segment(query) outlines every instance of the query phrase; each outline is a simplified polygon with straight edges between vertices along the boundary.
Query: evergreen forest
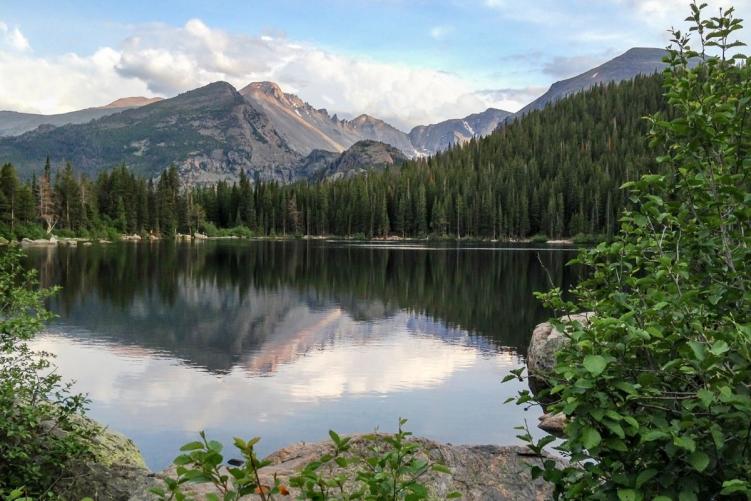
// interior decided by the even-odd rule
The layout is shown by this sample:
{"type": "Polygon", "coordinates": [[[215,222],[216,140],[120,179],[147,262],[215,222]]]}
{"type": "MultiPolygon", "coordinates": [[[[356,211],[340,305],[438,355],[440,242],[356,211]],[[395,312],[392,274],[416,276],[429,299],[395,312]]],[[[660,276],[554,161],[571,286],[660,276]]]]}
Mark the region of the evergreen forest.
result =
{"type": "Polygon", "coordinates": [[[55,168],[48,161],[39,175],[21,182],[12,164],[6,163],[0,171],[0,234],[9,239],[42,237],[50,233],[66,236],[106,236],[114,238],[123,233],[167,236],[200,232],[213,236],[225,235],[252,236],[353,236],[362,237],[517,239],[543,236],[550,238],[583,236],[607,238],[618,230],[618,215],[627,201],[620,185],[656,168],[648,149],[646,116],[656,112],[669,113],[662,94],[661,74],[596,87],[514,120],[486,138],[473,140],[432,157],[413,160],[397,167],[349,178],[284,184],[256,182],[241,172],[237,183],[222,182],[209,187],[182,186],[176,168],[168,166],[157,179],[144,179],[132,173],[126,165],[100,172],[94,180],[79,174],[71,163],[55,168]]]}

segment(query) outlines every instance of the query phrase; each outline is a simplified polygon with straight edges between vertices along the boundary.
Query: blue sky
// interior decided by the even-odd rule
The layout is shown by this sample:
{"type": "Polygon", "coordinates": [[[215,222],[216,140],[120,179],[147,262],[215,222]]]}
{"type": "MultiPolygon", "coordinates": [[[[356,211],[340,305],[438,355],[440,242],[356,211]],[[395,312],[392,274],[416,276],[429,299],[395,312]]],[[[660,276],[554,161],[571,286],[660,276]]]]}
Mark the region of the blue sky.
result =
{"type": "MultiPolygon", "coordinates": [[[[680,23],[687,13],[686,0],[331,0],[159,1],[131,0],[127,2],[7,0],[0,7],[0,74],[12,81],[0,82],[0,108],[51,113],[103,104],[123,95],[137,94],[170,96],[219,78],[239,87],[254,79],[276,79],[286,91],[295,92],[313,104],[347,116],[365,112],[393,121],[402,128],[479,111],[490,105],[515,110],[543,92],[551,82],[573,76],[635,46],[666,46],[666,27],[680,23]]],[[[751,0],[733,1],[742,16],[751,10],[751,0]]],[[[709,3],[712,10],[729,2],[720,0],[709,3]]]]}

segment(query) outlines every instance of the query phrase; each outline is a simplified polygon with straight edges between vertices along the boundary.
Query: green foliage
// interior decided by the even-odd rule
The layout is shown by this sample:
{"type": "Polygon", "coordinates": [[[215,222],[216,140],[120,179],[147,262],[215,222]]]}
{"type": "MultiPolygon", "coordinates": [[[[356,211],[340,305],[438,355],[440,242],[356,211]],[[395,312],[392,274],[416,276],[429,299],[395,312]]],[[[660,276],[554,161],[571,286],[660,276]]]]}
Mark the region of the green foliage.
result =
{"type": "MultiPolygon", "coordinates": [[[[363,438],[369,443],[366,454],[355,454],[352,448],[351,438],[339,436],[334,430],[329,432],[334,452],[325,454],[306,465],[299,473],[289,479],[290,486],[300,490],[299,499],[318,501],[351,500],[392,501],[416,501],[427,499],[429,493],[421,479],[430,472],[450,473],[447,467],[426,459],[419,445],[409,439],[411,433],[404,430],[405,419],[400,419],[398,431],[395,435],[372,434],[363,438]]],[[[236,438],[234,444],[243,457],[242,467],[223,467],[222,444],[208,440],[202,431],[200,440],[186,444],[180,449],[183,453],[175,459],[177,478],[165,478],[166,489],[156,488],[151,491],[161,499],[183,501],[188,499],[182,488],[187,483],[212,483],[225,501],[237,500],[242,496],[255,493],[264,501],[270,501],[279,496],[289,496],[289,489],[274,476],[272,485],[264,485],[259,472],[271,462],[257,458],[254,447],[260,439],[256,437],[248,441],[236,438]]],[[[460,494],[454,492],[447,495],[448,499],[459,498],[460,494]]],[[[206,500],[221,499],[215,495],[208,495],[206,500]]]]}
{"type": "Polygon", "coordinates": [[[39,289],[34,271],[26,271],[22,265],[23,253],[13,246],[0,250],[0,492],[11,491],[10,499],[15,499],[13,493],[38,497],[51,495],[57,482],[66,472],[72,461],[86,456],[88,432],[83,430],[79,418],[86,404],[84,396],[71,393],[70,388],[53,369],[49,354],[33,351],[28,343],[52,315],[44,309],[44,301],[55,289],[39,289]]]}
{"type": "MultiPolygon", "coordinates": [[[[664,79],[667,99],[675,115],[670,119],[660,113],[649,118],[651,146],[657,151],[662,174],[648,174],[623,186],[635,208],[622,214],[621,230],[614,240],[582,253],[576,261],[590,268],[592,276],[575,290],[576,302],[562,301],[559,289],[541,295],[548,305],[561,312],[582,310],[596,313],[591,325],[560,324],[572,342],[558,354],[555,372],[548,381],[550,387],[535,398],[547,404],[548,412],[564,412],[569,421],[560,450],[571,459],[570,467],[560,468],[550,461],[533,471],[555,484],[557,499],[668,500],[751,499],[751,274],[751,76],[745,55],[731,55],[740,44],[729,39],[741,27],[731,8],[710,20],[702,16],[703,5],[691,5],[691,33],[700,43],[699,51],[689,49],[690,37],[675,31],[664,79]],[[697,67],[688,63],[698,57],[702,62],[697,67]]],[[[527,406],[533,397],[526,391],[517,400],[527,406]]]]}
{"type": "MultiPolygon", "coordinates": [[[[247,495],[256,493],[264,500],[273,499],[273,495],[285,492],[286,488],[275,480],[273,487],[263,485],[259,477],[258,470],[271,463],[259,460],[255,453],[254,445],[261,439],[254,438],[247,442],[235,437],[234,444],[244,458],[243,466],[222,468],[223,459],[221,442],[207,440],[205,433],[200,432],[201,441],[190,442],[181,447],[182,454],[175,459],[177,478],[165,478],[167,489],[155,488],[150,491],[160,499],[174,499],[181,501],[188,499],[180,487],[187,483],[212,483],[225,501],[233,501],[247,495]]],[[[207,497],[207,501],[220,498],[215,496],[207,497]]]]}

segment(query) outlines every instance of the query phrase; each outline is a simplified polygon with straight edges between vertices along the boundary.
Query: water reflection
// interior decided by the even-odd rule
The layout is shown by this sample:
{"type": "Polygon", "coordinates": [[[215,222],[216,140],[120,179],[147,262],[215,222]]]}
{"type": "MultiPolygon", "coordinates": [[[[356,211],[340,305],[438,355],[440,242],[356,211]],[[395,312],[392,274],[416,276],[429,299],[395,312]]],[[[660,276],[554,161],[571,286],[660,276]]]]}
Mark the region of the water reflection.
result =
{"type": "MultiPolygon", "coordinates": [[[[255,372],[269,371],[320,344],[328,342],[339,327],[335,320],[340,310],[356,321],[365,323],[392,317],[401,310],[426,316],[446,326],[438,336],[459,330],[481,338],[479,345],[524,353],[530,328],[546,314],[531,293],[548,287],[548,278],[539,261],[543,262],[557,284],[566,285],[576,276],[562,265],[572,255],[561,252],[511,251],[483,251],[449,248],[426,251],[334,245],[317,242],[211,242],[199,245],[123,245],[96,247],[35,249],[32,256],[45,284],[61,284],[63,289],[50,306],[62,316],[61,323],[85,328],[98,337],[167,353],[213,372],[226,372],[241,361],[244,354],[257,352],[260,357],[247,366],[255,372]]],[[[357,328],[347,335],[368,337],[367,329],[357,328]]]]}
{"type": "Polygon", "coordinates": [[[59,284],[64,288],[49,306],[61,315],[38,344],[59,356],[60,371],[92,396],[92,416],[133,437],[154,469],[167,464],[181,443],[203,428],[227,442],[235,435],[264,435],[263,453],[297,440],[323,439],[329,427],[344,432],[391,429],[398,416],[409,416],[414,432],[447,441],[512,443],[523,410],[500,404],[515,388],[497,383],[506,370],[519,366],[532,326],[546,316],[531,293],[549,287],[541,260],[558,286],[576,279],[575,272],[562,266],[571,253],[446,247],[409,249],[310,242],[208,242],[200,244],[135,244],[30,250],[31,260],[46,285],[59,284]]]}

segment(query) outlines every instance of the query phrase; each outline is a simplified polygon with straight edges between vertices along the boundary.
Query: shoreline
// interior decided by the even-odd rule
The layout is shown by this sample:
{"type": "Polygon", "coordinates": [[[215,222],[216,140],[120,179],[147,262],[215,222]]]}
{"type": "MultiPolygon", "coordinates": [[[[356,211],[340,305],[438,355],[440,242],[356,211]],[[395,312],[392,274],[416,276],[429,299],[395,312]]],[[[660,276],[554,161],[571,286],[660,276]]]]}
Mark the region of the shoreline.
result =
{"type": "MultiPolygon", "coordinates": [[[[514,501],[533,499],[547,499],[552,493],[552,486],[541,479],[533,479],[528,462],[535,455],[524,445],[468,444],[456,444],[438,441],[413,435],[408,441],[417,444],[424,458],[443,464],[449,469],[448,473],[431,473],[422,480],[435,499],[444,498],[449,491],[460,491],[464,501],[479,501],[487,499],[506,499],[514,501]]],[[[72,485],[74,495],[81,498],[97,491],[105,499],[120,501],[149,501],[157,498],[149,490],[155,487],[164,488],[166,478],[176,478],[176,467],[174,463],[159,471],[148,469],[136,444],[128,437],[88,418],[88,422],[100,430],[100,434],[95,440],[95,462],[78,466],[85,473],[78,483],[72,485]]],[[[270,463],[259,470],[260,479],[266,485],[273,485],[276,478],[289,487],[289,478],[296,475],[308,464],[333,451],[332,441],[295,442],[274,451],[265,457],[270,463]]],[[[389,434],[361,433],[344,435],[351,439],[352,454],[365,457],[375,440],[381,440],[389,434]]],[[[210,483],[185,483],[183,487],[184,492],[194,499],[203,499],[208,495],[218,494],[218,490],[210,483]]],[[[348,466],[343,468],[335,467],[337,472],[354,477],[357,467],[348,466]]],[[[221,468],[227,468],[225,462],[240,452],[227,450],[224,455],[221,468]]],[[[299,495],[299,489],[290,486],[290,495],[299,495]]],[[[563,464],[560,457],[546,456],[544,457],[563,464]]],[[[259,499],[254,494],[245,499],[259,499]]]]}
{"type": "Polygon", "coordinates": [[[0,239],[0,245],[17,244],[26,247],[61,246],[77,246],[104,245],[117,242],[148,243],[165,241],[186,242],[195,242],[225,240],[264,241],[319,241],[342,242],[375,243],[456,243],[509,244],[533,244],[568,247],[574,247],[582,245],[590,245],[594,242],[577,242],[572,238],[563,238],[544,240],[529,238],[513,239],[451,238],[416,238],[392,236],[387,237],[361,238],[331,235],[323,236],[316,235],[292,236],[265,236],[243,237],[234,235],[220,236],[209,236],[202,234],[178,234],[173,238],[165,238],[153,235],[145,237],[135,234],[124,234],[115,240],[79,237],[59,237],[53,236],[48,239],[32,239],[24,238],[19,241],[9,241],[5,239],[0,239]]]}

